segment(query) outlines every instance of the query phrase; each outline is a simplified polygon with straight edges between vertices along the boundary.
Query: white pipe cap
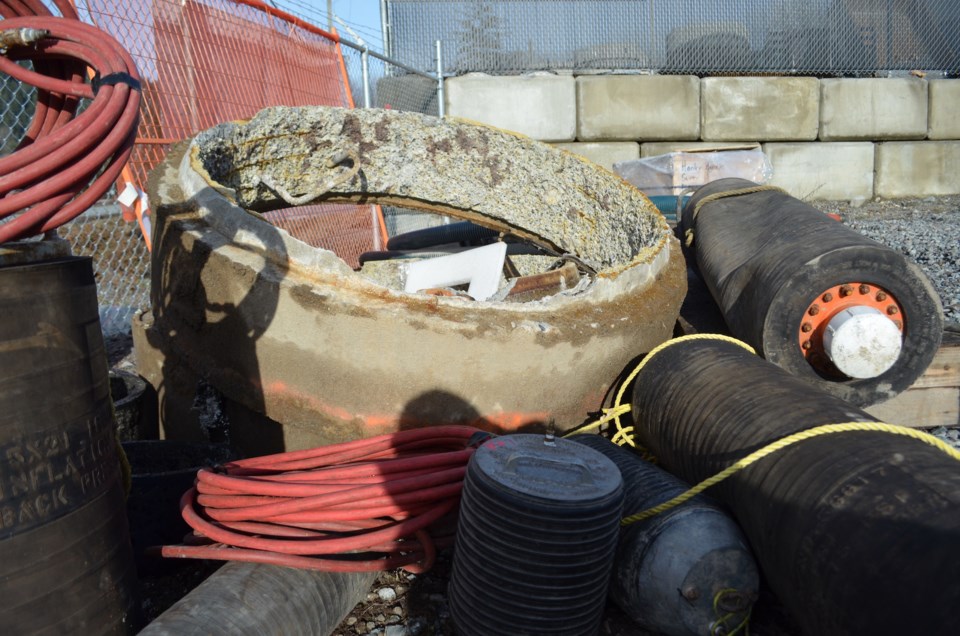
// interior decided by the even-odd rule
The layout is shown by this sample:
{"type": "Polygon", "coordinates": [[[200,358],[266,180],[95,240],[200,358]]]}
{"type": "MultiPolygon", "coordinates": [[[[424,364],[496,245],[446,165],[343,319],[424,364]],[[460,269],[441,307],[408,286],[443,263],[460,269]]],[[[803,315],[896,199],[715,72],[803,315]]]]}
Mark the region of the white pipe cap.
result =
{"type": "Polygon", "coordinates": [[[847,376],[858,379],[874,378],[889,370],[896,362],[902,347],[902,335],[897,326],[878,309],[866,306],[854,306],[841,311],[828,322],[823,337],[823,343],[825,351],[836,367],[847,376]]]}

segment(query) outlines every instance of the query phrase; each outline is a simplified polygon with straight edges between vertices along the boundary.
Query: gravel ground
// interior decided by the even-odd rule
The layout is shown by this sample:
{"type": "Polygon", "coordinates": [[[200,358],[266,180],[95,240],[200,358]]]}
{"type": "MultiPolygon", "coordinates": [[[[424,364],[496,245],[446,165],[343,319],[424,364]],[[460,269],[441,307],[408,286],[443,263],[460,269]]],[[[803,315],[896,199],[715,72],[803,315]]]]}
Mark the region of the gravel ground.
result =
{"type": "Polygon", "coordinates": [[[834,202],[817,204],[822,211],[839,213],[844,223],[868,237],[897,250],[919,265],[940,295],[946,320],[955,325],[960,322],[960,196],[919,199],[871,201],[858,206],[834,202]]]}
{"type": "MultiPolygon", "coordinates": [[[[938,197],[919,200],[871,201],[860,204],[841,202],[816,202],[816,206],[825,212],[839,214],[844,222],[872,239],[895,248],[920,265],[941,297],[950,329],[960,329],[960,212],[960,197],[938,197]]],[[[377,636],[455,635],[446,594],[452,555],[447,549],[441,553],[434,568],[425,574],[413,575],[400,570],[381,573],[367,596],[332,633],[338,636],[366,635],[377,636]]],[[[756,604],[749,632],[761,636],[795,636],[799,631],[768,589],[762,589],[760,601],[756,604]]],[[[600,632],[603,636],[643,636],[647,633],[640,630],[612,604],[608,604],[600,632]]],[[[151,619],[177,600],[177,594],[172,594],[169,580],[155,586],[146,581],[144,607],[151,619]]],[[[113,347],[108,341],[111,365],[131,366],[130,342],[117,340],[113,347]]],[[[943,427],[930,431],[960,449],[960,429],[943,427]]],[[[198,584],[200,579],[192,579],[179,587],[198,584]]]]}

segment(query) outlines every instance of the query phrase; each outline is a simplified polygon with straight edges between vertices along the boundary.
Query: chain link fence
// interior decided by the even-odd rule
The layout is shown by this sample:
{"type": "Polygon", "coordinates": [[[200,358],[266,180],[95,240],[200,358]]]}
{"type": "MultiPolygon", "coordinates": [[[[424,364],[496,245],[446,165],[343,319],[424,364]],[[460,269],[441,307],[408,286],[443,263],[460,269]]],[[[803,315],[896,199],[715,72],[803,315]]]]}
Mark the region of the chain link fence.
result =
{"type": "MultiPolygon", "coordinates": [[[[438,114],[436,77],[389,60],[361,46],[347,42],[336,48],[333,41],[252,7],[226,0],[79,0],[80,18],[114,35],[133,53],[145,82],[138,142],[130,165],[134,183],[141,188],[150,169],[160,162],[171,144],[219,122],[248,117],[269,104],[369,106],[438,114]]],[[[116,192],[58,231],[71,243],[75,254],[93,256],[98,286],[102,329],[107,336],[129,332],[131,316],[149,305],[150,255],[137,219],[116,202],[116,192]]],[[[328,205],[298,207],[269,213],[268,220],[311,245],[333,250],[355,268],[362,251],[382,248],[388,232],[433,224],[430,215],[414,215],[398,209],[379,210],[376,206],[328,205]]],[[[3,156],[15,150],[29,125],[35,109],[36,91],[5,75],[0,80],[0,144],[3,156]]],[[[311,5],[293,0],[270,3],[299,19],[322,28],[327,26],[311,5]]]]}
{"type": "Polygon", "coordinates": [[[820,76],[863,76],[916,70],[960,74],[960,1],[947,0],[500,0],[387,0],[387,54],[419,67],[431,63],[433,42],[439,38],[444,45],[445,71],[455,74],[477,71],[495,74],[511,74],[540,70],[632,70],[692,74],[810,74],[820,76]]]}
{"type": "MultiPolygon", "coordinates": [[[[369,52],[365,54],[362,48],[353,48],[349,45],[342,49],[353,95],[358,107],[363,106],[421,113],[434,116],[440,116],[439,86],[436,75],[414,69],[396,61],[369,52]]],[[[452,220],[445,216],[393,206],[384,206],[382,210],[385,232],[387,237],[448,223],[452,220]]],[[[419,68],[436,68],[436,58],[432,57],[427,63],[419,68]]]]}
{"type": "MultiPolygon", "coordinates": [[[[0,77],[0,156],[4,156],[14,151],[17,145],[27,130],[33,113],[36,96],[36,92],[32,87],[23,85],[17,80],[3,73],[0,77]]],[[[28,62],[20,62],[26,68],[32,68],[32,64],[28,62]]]]}
{"type": "MultiPolygon", "coordinates": [[[[386,60],[381,56],[369,51],[365,57],[362,49],[352,48],[349,44],[343,48],[343,54],[353,96],[357,107],[371,107],[416,112],[437,116],[439,112],[438,93],[438,84],[435,74],[406,68],[397,62],[386,60]]],[[[432,56],[427,65],[422,67],[428,69],[436,66],[432,56]]]]}

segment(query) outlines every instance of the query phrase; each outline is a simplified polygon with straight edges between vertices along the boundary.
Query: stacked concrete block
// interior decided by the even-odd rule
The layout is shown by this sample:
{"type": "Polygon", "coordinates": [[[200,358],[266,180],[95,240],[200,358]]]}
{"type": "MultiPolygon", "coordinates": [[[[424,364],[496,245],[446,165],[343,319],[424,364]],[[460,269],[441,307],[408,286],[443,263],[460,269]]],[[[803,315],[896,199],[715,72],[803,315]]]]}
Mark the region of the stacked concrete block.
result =
{"type": "Polygon", "coordinates": [[[609,170],[613,171],[613,163],[638,159],[640,155],[640,144],[633,142],[574,142],[556,144],[556,146],[584,158],[609,170]]]}
{"type": "Polygon", "coordinates": [[[609,169],[616,162],[639,158],[645,158],[683,150],[698,151],[762,143],[775,171],[771,182],[802,198],[856,200],[874,196],[893,198],[960,193],[960,180],[954,179],[960,168],[960,79],[925,80],[917,77],[819,79],[807,77],[712,77],[640,75],[588,75],[560,77],[540,74],[527,77],[466,76],[447,81],[449,112],[551,141],[564,142],[563,147],[609,169]]]}
{"type": "Polygon", "coordinates": [[[960,194],[960,181],[957,177],[960,172],[960,141],[919,141],[917,142],[890,142],[877,144],[876,157],[876,184],[875,195],[883,198],[897,198],[960,194]]]}
{"type": "Polygon", "coordinates": [[[830,143],[809,142],[767,143],[762,146],[773,168],[773,176],[769,183],[781,187],[795,197],[805,200],[861,200],[872,198],[874,189],[874,144],[867,142],[836,142],[830,143]]]}
{"type": "Polygon", "coordinates": [[[929,81],[928,138],[934,140],[960,139],[960,80],[954,79],[929,81]]]}
{"type": "Polygon", "coordinates": [[[582,76],[577,78],[578,139],[582,141],[613,140],[669,140],[673,139],[694,140],[699,139],[700,81],[693,76],[614,75],[610,76],[582,76]]]}
{"type": "Polygon", "coordinates": [[[752,139],[771,141],[791,140],[813,140],[817,137],[819,122],[819,83],[816,78],[800,77],[712,77],[701,80],[701,136],[704,141],[722,141],[752,139]]]}
{"type": "Polygon", "coordinates": [[[851,140],[920,139],[927,135],[928,94],[926,81],[916,78],[866,78],[862,79],[821,79],[821,108],[820,139],[824,141],[851,140]]]}
{"type": "Polygon", "coordinates": [[[572,76],[562,76],[545,73],[537,73],[523,76],[490,76],[483,74],[471,74],[446,80],[446,111],[448,115],[480,122],[525,135],[538,140],[555,142],[575,140],[576,134],[576,94],[575,81],[572,76]]]}

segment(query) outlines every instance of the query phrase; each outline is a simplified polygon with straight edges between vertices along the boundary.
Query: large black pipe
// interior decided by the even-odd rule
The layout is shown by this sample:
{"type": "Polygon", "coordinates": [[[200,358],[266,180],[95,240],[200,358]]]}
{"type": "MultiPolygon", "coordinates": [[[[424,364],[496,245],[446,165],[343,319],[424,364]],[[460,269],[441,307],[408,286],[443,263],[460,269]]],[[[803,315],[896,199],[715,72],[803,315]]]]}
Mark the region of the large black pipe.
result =
{"type": "Polygon", "coordinates": [[[692,232],[692,246],[701,275],[721,310],[732,334],[755,347],[766,359],[822,389],[861,407],[891,398],[911,385],[927,368],[939,346],[943,329],[943,314],[938,295],[920,269],[897,252],[863,236],[803,202],[780,191],[768,190],[704,201],[707,197],[757,187],[753,182],[740,179],[721,179],[698,189],[684,207],[681,224],[685,232],[692,232]],[[902,348],[893,365],[875,377],[848,377],[835,368],[822,346],[826,315],[836,313],[841,307],[863,302],[878,304],[879,310],[902,329],[902,348]],[[810,328],[811,348],[805,349],[803,328],[810,328]],[[833,289],[848,283],[858,283],[841,291],[833,289]]]}
{"type": "Polygon", "coordinates": [[[376,572],[361,572],[347,573],[310,571],[270,565],[231,562],[226,564],[140,632],[141,636],[203,636],[211,634],[229,634],[239,636],[325,636],[333,632],[355,605],[363,599],[376,578],[376,572]]]}
{"type": "MultiPolygon", "coordinates": [[[[882,432],[843,432],[816,437],[788,447],[744,469],[710,490],[730,508],[747,536],[768,584],[808,634],[960,634],[960,580],[953,565],[960,540],[960,463],[943,451],[916,439],[882,432]]],[[[792,433],[822,425],[852,421],[875,422],[868,414],[836,397],[822,392],[730,342],[689,340],[674,343],[650,358],[637,377],[632,402],[640,440],[657,456],[662,466],[690,483],[698,483],[754,451],[792,433]]]]}

